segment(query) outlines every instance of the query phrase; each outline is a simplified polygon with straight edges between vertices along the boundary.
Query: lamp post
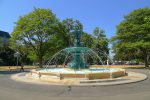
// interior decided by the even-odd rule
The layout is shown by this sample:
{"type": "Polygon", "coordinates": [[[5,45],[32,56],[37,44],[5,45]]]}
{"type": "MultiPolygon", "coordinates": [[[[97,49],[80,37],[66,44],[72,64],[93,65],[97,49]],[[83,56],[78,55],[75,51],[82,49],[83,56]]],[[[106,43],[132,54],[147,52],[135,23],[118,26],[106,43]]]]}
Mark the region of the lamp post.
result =
{"type": "Polygon", "coordinates": [[[18,58],[17,59],[17,70],[18,68],[18,63],[20,55],[19,51],[18,53],[17,51],[15,54],[14,52],[14,57],[18,58]]]}

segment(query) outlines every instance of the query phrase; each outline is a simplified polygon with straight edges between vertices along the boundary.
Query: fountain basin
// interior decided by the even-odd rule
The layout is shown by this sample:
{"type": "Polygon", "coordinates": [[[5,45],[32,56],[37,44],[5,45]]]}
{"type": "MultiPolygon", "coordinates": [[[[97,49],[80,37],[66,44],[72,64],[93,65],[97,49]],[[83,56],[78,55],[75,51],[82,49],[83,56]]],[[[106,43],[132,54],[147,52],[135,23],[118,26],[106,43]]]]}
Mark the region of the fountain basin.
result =
{"type": "Polygon", "coordinates": [[[91,80],[94,79],[101,79],[114,78],[121,77],[126,75],[126,73],[124,69],[112,68],[91,68],[87,69],[75,70],[67,68],[52,68],[50,69],[44,69],[32,70],[31,72],[31,76],[35,78],[59,78],[61,80],[67,78],[80,78],[84,79],[83,78],[91,80]]]}

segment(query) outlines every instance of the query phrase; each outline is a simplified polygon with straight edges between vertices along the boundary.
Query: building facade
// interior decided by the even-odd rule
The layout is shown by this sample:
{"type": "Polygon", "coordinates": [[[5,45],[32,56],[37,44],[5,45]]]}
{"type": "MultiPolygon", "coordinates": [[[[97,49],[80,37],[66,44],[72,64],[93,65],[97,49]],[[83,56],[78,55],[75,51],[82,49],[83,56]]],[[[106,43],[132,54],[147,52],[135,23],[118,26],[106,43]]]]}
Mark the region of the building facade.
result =
{"type": "Polygon", "coordinates": [[[0,47],[4,47],[3,46],[8,44],[10,36],[8,32],[0,31],[0,47]]]}

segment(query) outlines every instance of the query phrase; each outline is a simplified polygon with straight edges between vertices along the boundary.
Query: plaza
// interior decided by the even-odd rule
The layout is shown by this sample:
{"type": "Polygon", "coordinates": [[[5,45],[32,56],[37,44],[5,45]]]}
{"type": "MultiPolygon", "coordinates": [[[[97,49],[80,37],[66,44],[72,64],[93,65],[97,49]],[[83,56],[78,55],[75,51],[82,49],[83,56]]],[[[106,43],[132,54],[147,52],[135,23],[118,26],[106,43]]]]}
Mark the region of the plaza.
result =
{"type": "MultiPolygon", "coordinates": [[[[150,80],[149,78],[143,81],[135,83],[119,85],[101,86],[73,86],[71,87],[71,91],[68,91],[68,86],[56,85],[44,85],[29,83],[17,81],[12,80],[10,77],[14,72],[1,72],[0,77],[0,96],[1,100],[34,100],[71,100],[69,99],[74,100],[78,99],[81,100],[149,100],[150,96],[150,88],[149,86],[150,80]]],[[[144,69],[127,69],[130,71],[139,72],[145,74],[149,77],[150,77],[150,70],[144,69]]]]}
{"type": "Polygon", "coordinates": [[[146,0],[127,0],[123,1],[117,0],[43,0],[40,1],[36,0],[0,0],[0,7],[1,16],[0,21],[0,100],[150,100],[150,6],[150,2],[146,0]]]}

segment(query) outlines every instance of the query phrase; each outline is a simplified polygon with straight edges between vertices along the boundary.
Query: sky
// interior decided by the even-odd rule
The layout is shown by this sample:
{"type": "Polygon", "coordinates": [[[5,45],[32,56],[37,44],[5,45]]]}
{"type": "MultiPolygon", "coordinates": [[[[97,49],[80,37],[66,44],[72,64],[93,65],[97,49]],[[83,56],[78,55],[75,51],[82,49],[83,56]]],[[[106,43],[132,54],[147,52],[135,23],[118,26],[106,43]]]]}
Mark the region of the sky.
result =
{"type": "Polygon", "coordinates": [[[150,9],[150,0],[0,0],[0,30],[8,32],[11,34],[15,25],[14,23],[18,20],[20,16],[23,16],[27,14],[32,11],[33,11],[34,7],[37,8],[44,8],[52,10],[55,15],[56,13],[57,18],[61,21],[67,18],[73,18],[74,20],[78,20],[83,24],[84,30],[85,32],[92,33],[95,27],[99,27],[105,30],[105,33],[108,38],[110,38],[116,34],[116,27],[123,19],[123,17],[133,10],[140,8],[149,7],[150,9]]]}

